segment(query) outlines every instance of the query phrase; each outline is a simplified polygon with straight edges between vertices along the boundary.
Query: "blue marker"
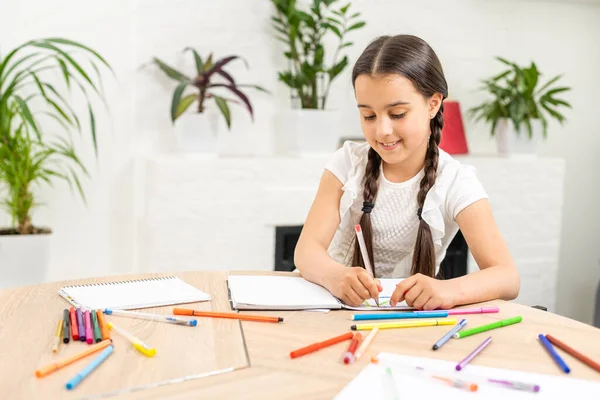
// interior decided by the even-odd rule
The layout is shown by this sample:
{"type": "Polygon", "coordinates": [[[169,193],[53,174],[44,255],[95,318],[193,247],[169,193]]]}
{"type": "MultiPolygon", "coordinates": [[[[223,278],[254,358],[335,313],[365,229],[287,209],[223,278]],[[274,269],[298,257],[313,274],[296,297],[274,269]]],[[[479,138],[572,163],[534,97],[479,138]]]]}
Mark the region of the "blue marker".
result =
{"type": "Polygon", "coordinates": [[[568,373],[570,372],[570,368],[568,367],[564,361],[558,354],[552,345],[548,340],[545,335],[539,333],[538,337],[540,341],[543,345],[547,351],[558,365],[563,371],[564,373],[568,373]]]}
{"type": "Polygon", "coordinates": [[[439,318],[448,317],[449,314],[448,311],[417,311],[413,312],[385,313],[380,312],[376,313],[362,314],[355,314],[352,316],[352,320],[370,320],[393,319],[399,319],[422,318],[439,318]]]}
{"type": "Polygon", "coordinates": [[[437,350],[438,349],[449,340],[452,336],[463,328],[467,323],[467,319],[463,319],[454,327],[439,340],[432,346],[433,350],[437,350]]]}
{"type": "Polygon", "coordinates": [[[101,353],[88,364],[85,368],[69,381],[66,384],[66,389],[70,390],[74,389],[78,384],[92,372],[113,352],[114,346],[110,345],[104,349],[101,353]]]}

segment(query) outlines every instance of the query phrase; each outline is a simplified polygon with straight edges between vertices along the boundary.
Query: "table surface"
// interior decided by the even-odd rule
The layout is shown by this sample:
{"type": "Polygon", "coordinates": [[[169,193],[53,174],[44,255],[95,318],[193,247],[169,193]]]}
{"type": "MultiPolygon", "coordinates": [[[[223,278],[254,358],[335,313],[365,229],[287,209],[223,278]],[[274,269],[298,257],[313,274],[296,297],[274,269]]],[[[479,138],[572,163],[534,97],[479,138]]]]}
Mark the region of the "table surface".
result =
{"type": "MultiPolygon", "coordinates": [[[[87,361],[81,360],[43,378],[35,378],[35,369],[86,349],[87,343],[62,344],[57,355],[51,352],[56,325],[68,303],[57,294],[61,286],[175,275],[212,296],[212,301],[190,304],[185,307],[201,310],[230,311],[226,285],[227,272],[196,271],[165,274],[145,274],[108,277],[49,283],[0,291],[0,387],[13,398],[71,399],[108,394],[117,394],[114,398],[139,399],[237,398],[331,399],[358,374],[378,352],[388,352],[453,361],[459,361],[482,341],[482,334],[452,341],[435,352],[430,347],[450,329],[446,326],[406,329],[381,330],[361,360],[352,365],[343,365],[339,360],[349,342],[341,343],[296,359],[290,359],[289,354],[292,350],[339,335],[350,330],[352,311],[335,310],[327,313],[312,311],[244,312],[248,314],[284,316],[284,322],[278,324],[207,318],[198,318],[198,328],[193,328],[113,316],[110,321],[158,348],[157,357],[146,358],[135,351],[123,338],[113,335],[115,352],[73,391],[64,389],[65,383],[86,365],[87,361]],[[185,376],[190,380],[131,392],[118,392],[124,389],[162,382],[185,376]],[[230,368],[234,371],[197,379],[191,379],[203,373],[230,368]]],[[[500,313],[467,315],[470,327],[519,315],[523,317],[522,323],[488,332],[495,342],[474,360],[471,364],[564,376],[538,342],[538,333],[551,334],[596,360],[600,360],[600,329],[558,315],[510,302],[492,301],[476,306],[499,306],[500,313]]],[[[600,374],[568,355],[563,357],[572,370],[570,377],[600,381],[600,374]]],[[[173,307],[157,307],[143,311],[169,314],[173,307]]],[[[287,274],[243,271],[230,274],[287,274]]]]}

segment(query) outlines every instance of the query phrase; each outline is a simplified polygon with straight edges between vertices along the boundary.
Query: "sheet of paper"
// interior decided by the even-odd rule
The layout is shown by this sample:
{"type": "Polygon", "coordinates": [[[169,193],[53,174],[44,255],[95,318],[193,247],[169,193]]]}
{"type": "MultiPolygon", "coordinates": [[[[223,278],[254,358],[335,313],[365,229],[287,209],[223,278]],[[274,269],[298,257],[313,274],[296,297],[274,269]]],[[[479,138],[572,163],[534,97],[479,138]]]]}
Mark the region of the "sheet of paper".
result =
{"type": "Polygon", "coordinates": [[[229,275],[228,282],[232,299],[237,306],[246,305],[269,309],[291,309],[314,308],[322,309],[327,308],[341,308],[340,304],[332,294],[326,289],[299,277],[271,276],[261,276],[229,275]]]}
{"type": "Polygon", "coordinates": [[[334,399],[339,400],[368,398],[373,399],[430,399],[459,400],[472,399],[493,400],[520,399],[531,400],[573,398],[579,398],[583,394],[590,399],[600,399],[600,383],[564,377],[523,372],[511,370],[470,365],[460,372],[455,371],[456,363],[441,360],[388,353],[380,353],[377,358],[381,361],[377,364],[368,364],[334,399]],[[478,384],[478,391],[471,392],[451,386],[447,383],[420,373],[417,367],[423,368],[424,372],[445,377],[450,377],[478,384]],[[540,385],[540,390],[536,393],[510,389],[489,383],[487,379],[508,380],[540,385]],[[386,367],[390,368],[391,374],[386,372],[386,367]]]}

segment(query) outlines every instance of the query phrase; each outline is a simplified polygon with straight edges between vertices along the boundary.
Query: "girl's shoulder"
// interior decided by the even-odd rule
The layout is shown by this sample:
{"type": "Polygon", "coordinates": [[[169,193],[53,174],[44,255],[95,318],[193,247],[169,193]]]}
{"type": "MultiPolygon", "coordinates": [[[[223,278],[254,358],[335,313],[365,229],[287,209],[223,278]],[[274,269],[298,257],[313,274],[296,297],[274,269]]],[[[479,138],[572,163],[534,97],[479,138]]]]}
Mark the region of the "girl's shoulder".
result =
{"type": "Polygon", "coordinates": [[[326,164],[325,168],[332,172],[344,185],[348,180],[348,179],[360,171],[360,167],[365,167],[368,160],[368,152],[370,148],[368,142],[357,142],[348,140],[334,154],[326,164]]]}

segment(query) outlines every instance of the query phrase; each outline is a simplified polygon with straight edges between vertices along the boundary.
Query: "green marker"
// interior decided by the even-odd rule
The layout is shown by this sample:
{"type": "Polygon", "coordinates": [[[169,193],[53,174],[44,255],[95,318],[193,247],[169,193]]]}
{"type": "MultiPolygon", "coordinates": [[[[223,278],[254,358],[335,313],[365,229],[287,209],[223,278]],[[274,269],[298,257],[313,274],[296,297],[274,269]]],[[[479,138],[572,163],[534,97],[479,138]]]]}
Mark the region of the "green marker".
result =
{"type": "Polygon", "coordinates": [[[92,316],[93,333],[95,340],[96,344],[102,340],[102,336],[97,317],[96,312],[93,310],[89,312],[92,316]]]}
{"type": "Polygon", "coordinates": [[[518,323],[522,321],[522,317],[520,316],[507,319],[484,325],[458,332],[452,336],[456,339],[462,338],[483,332],[502,327],[518,323]]]}

